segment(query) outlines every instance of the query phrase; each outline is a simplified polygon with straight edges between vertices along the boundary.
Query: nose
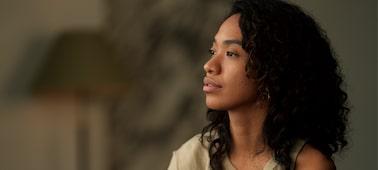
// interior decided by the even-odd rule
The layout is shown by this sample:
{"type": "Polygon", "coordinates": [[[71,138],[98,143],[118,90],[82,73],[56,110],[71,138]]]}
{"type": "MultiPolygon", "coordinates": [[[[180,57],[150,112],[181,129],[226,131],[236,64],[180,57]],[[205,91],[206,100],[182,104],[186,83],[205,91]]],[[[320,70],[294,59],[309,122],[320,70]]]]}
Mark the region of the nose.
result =
{"type": "Polygon", "coordinates": [[[221,69],[218,59],[219,61],[218,57],[214,56],[208,60],[204,65],[204,70],[206,74],[211,74],[209,75],[213,74],[216,75],[214,74],[219,74],[221,70],[221,69]]]}

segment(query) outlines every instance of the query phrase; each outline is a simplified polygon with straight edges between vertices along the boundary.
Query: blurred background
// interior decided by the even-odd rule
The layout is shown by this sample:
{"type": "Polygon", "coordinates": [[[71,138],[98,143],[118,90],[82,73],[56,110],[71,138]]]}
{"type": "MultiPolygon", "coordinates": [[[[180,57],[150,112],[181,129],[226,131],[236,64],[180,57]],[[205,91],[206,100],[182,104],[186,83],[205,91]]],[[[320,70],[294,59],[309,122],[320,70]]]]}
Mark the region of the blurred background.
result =
{"type": "MultiPolygon", "coordinates": [[[[166,169],[170,160],[172,151],[201,130],[206,123],[201,81],[203,73],[202,66],[207,58],[207,51],[221,21],[228,10],[231,0],[188,1],[184,0],[64,0],[0,0],[0,170],[133,170],[166,169]]],[[[344,71],[352,110],[350,118],[351,122],[350,143],[349,148],[335,159],[339,169],[377,169],[377,110],[378,106],[377,97],[377,7],[377,0],[354,1],[346,0],[310,0],[304,1],[292,0],[313,15],[327,32],[344,71]]]]}

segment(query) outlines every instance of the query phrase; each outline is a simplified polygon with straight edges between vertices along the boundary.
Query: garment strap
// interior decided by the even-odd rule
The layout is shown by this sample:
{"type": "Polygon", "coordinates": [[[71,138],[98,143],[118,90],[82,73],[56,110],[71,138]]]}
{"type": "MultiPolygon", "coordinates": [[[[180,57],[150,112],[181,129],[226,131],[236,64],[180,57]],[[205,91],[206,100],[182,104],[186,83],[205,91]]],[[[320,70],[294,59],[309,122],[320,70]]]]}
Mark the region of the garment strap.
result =
{"type": "Polygon", "coordinates": [[[292,160],[291,166],[291,170],[294,170],[295,168],[296,161],[299,154],[303,148],[306,143],[304,140],[298,140],[298,141],[294,146],[290,155],[290,156],[292,160]]]}

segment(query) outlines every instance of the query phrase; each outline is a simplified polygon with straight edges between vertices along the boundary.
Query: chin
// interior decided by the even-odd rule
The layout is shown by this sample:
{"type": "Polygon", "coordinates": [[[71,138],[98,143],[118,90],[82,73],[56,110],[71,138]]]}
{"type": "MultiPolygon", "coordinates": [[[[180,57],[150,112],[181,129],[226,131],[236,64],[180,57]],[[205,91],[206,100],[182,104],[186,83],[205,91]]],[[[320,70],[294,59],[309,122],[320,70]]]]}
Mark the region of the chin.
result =
{"type": "Polygon", "coordinates": [[[228,108],[225,104],[219,101],[217,101],[206,99],[206,105],[209,109],[218,110],[229,110],[226,108],[228,108]]]}

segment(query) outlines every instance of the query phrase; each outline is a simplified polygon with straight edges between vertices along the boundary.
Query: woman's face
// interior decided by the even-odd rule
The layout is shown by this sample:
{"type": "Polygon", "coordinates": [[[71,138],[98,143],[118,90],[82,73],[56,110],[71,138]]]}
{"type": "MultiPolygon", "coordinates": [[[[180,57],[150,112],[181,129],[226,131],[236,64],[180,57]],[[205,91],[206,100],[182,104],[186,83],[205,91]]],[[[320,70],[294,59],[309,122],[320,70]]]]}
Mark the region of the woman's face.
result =
{"type": "Polygon", "coordinates": [[[239,21],[240,15],[236,14],[230,17],[223,22],[214,38],[214,42],[210,50],[211,57],[204,66],[204,69],[206,73],[206,77],[204,79],[204,83],[203,90],[206,96],[206,104],[210,109],[221,110],[232,110],[247,106],[251,106],[257,100],[256,89],[256,84],[254,80],[248,78],[245,69],[246,64],[248,60],[248,54],[242,47],[242,35],[239,26],[239,21]]]}

